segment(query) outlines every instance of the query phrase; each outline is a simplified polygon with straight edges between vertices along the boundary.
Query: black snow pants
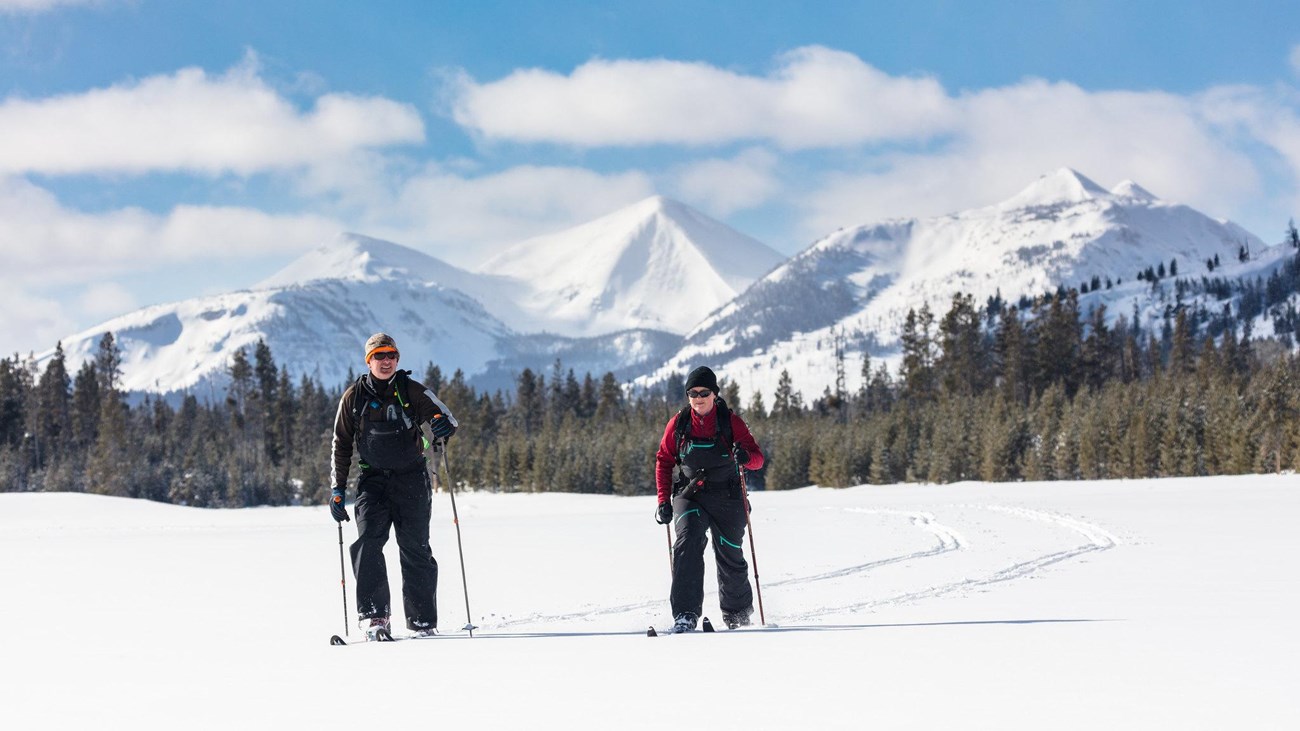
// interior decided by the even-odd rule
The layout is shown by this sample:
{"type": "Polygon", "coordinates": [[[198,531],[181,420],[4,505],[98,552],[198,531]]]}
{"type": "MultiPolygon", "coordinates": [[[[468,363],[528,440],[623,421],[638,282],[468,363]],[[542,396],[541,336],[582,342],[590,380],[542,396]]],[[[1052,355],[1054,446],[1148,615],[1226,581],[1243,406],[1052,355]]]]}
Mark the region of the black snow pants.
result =
{"type": "Polygon", "coordinates": [[[417,467],[408,471],[364,469],[359,479],[355,512],[359,539],[350,548],[356,584],[357,610],[360,619],[391,616],[391,603],[387,568],[383,551],[391,529],[395,529],[400,558],[404,611],[409,629],[416,630],[437,626],[436,593],[439,567],[432,555],[429,540],[432,497],[432,486],[423,458],[417,467]]]}
{"type": "Polygon", "coordinates": [[[711,483],[691,498],[673,497],[674,522],[676,537],[673,549],[673,573],[670,601],[674,618],[684,612],[703,615],[704,551],[708,537],[705,532],[711,533],[719,591],[719,603],[722,613],[739,613],[752,607],[752,591],[742,545],[747,522],[743,499],[737,489],[731,490],[726,484],[711,483]]]}

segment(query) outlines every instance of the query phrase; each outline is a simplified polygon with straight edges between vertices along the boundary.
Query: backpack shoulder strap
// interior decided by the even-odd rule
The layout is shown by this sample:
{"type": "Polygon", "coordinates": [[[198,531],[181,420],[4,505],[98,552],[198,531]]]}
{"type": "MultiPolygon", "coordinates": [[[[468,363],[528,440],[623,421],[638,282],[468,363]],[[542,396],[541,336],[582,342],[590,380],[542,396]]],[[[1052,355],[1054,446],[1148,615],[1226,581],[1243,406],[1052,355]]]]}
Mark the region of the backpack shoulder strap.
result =
{"type": "Polygon", "coordinates": [[[362,412],[368,399],[365,394],[365,390],[362,381],[366,377],[362,374],[353,384],[352,420],[353,434],[359,433],[362,412]]]}
{"type": "Polygon", "coordinates": [[[404,412],[409,411],[410,405],[409,394],[410,370],[397,370],[394,376],[394,380],[395,392],[402,407],[404,412]]]}
{"type": "Polygon", "coordinates": [[[716,422],[717,433],[729,450],[734,442],[730,409],[722,398],[718,397],[715,402],[716,416],[716,422]]]}
{"type": "Polygon", "coordinates": [[[676,417],[674,430],[675,440],[675,456],[680,462],[680,456],[688,436],[691,420],[690,415],[691,411],[689,406],[682,409],[676,417]]]}

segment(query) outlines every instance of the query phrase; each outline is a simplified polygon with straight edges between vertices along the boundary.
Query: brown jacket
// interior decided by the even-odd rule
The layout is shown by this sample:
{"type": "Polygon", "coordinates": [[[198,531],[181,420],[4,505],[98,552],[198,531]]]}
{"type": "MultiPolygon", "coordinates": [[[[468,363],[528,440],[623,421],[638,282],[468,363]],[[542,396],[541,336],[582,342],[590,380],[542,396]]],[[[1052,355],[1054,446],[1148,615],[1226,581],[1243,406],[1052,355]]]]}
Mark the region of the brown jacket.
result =
{"type": "MultiPolygon", "coordinates": [[[[331,454],[331,489],[346,488],[354,447],[357,443],[362,422],[369,424],[384,417],[406,421],[412,426],[409,449],[410,462],[414,463],[422,456],[424,449],[421,427],[439,416],[449,419],[453,426],[459,426],[450,409],[428,388],[409,378],[409,371],[398,371],[388,382],[380,381],[367,372],[345,390],[336,413],[331,454]]],[[[360,455],[363,462],[369,457],[363,444],[360,455]]],[[[403,445],[403,454],[408,453],[403,445]]]]}

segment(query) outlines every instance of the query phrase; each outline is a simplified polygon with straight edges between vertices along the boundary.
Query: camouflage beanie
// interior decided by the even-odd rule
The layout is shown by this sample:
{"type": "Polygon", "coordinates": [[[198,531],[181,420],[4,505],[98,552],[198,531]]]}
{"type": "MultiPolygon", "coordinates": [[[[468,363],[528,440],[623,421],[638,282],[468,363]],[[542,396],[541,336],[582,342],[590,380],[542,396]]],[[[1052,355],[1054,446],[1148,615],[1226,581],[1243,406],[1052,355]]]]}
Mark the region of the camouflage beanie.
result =
{"type": "Polygon", "coordinates": [[[365,347],[365,362],[368,363],[373,355],[377,352],[391,352],[398,353],[395,341],[392,337],[385,333],[381,332],[373,334],[366,342],[365,347]]]}

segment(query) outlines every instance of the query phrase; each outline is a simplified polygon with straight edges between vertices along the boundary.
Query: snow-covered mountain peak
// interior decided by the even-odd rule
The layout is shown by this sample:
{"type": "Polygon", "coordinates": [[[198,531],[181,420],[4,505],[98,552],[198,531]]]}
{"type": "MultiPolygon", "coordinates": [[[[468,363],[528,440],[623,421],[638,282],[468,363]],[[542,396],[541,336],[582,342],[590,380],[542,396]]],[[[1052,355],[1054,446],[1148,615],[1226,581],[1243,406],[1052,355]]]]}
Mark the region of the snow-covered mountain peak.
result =
{"type": "Polygon", "coordinates": [[[1057,206],[1110,197],[1111,193],[1101,186],[1080,173],[1068,167],[1063,167],[1053,173],[1042,176],[1011,198],[997,206],[1004,210],[1057,206]]]}
{"type": "Polygon", "coordinates": [[[1117,197],[1140,201],[1155,202],[1159,200],[1158,197],[1135,182],[1129,180],[1125,180],[1117,185],[1112,189],[1111,194],[1117,197]]]}
{"type": "Polygon", "coordinates": [[[333,240],[301,256],[275,274],[256,285],[256,289],[282,288],[323,280],[335,280],[365,282],[393,279],[445,283],[458,278],[463,272],[444,262],[410,248],[387,241],[353,233],[343,233],[333,240]]]}
{"type": "Polygon", "coordinates": [[[572,336],[591,336],[640,327],[682,334],[713,309],[722,305],[783,260],[779,253],[684,204],[662,196],[653,196],[574,228],[522,241],[488,260],[477,271],[514,280],[523,293],[516,301],[539,323],[544,323],[550,331],[572,336]]]}

